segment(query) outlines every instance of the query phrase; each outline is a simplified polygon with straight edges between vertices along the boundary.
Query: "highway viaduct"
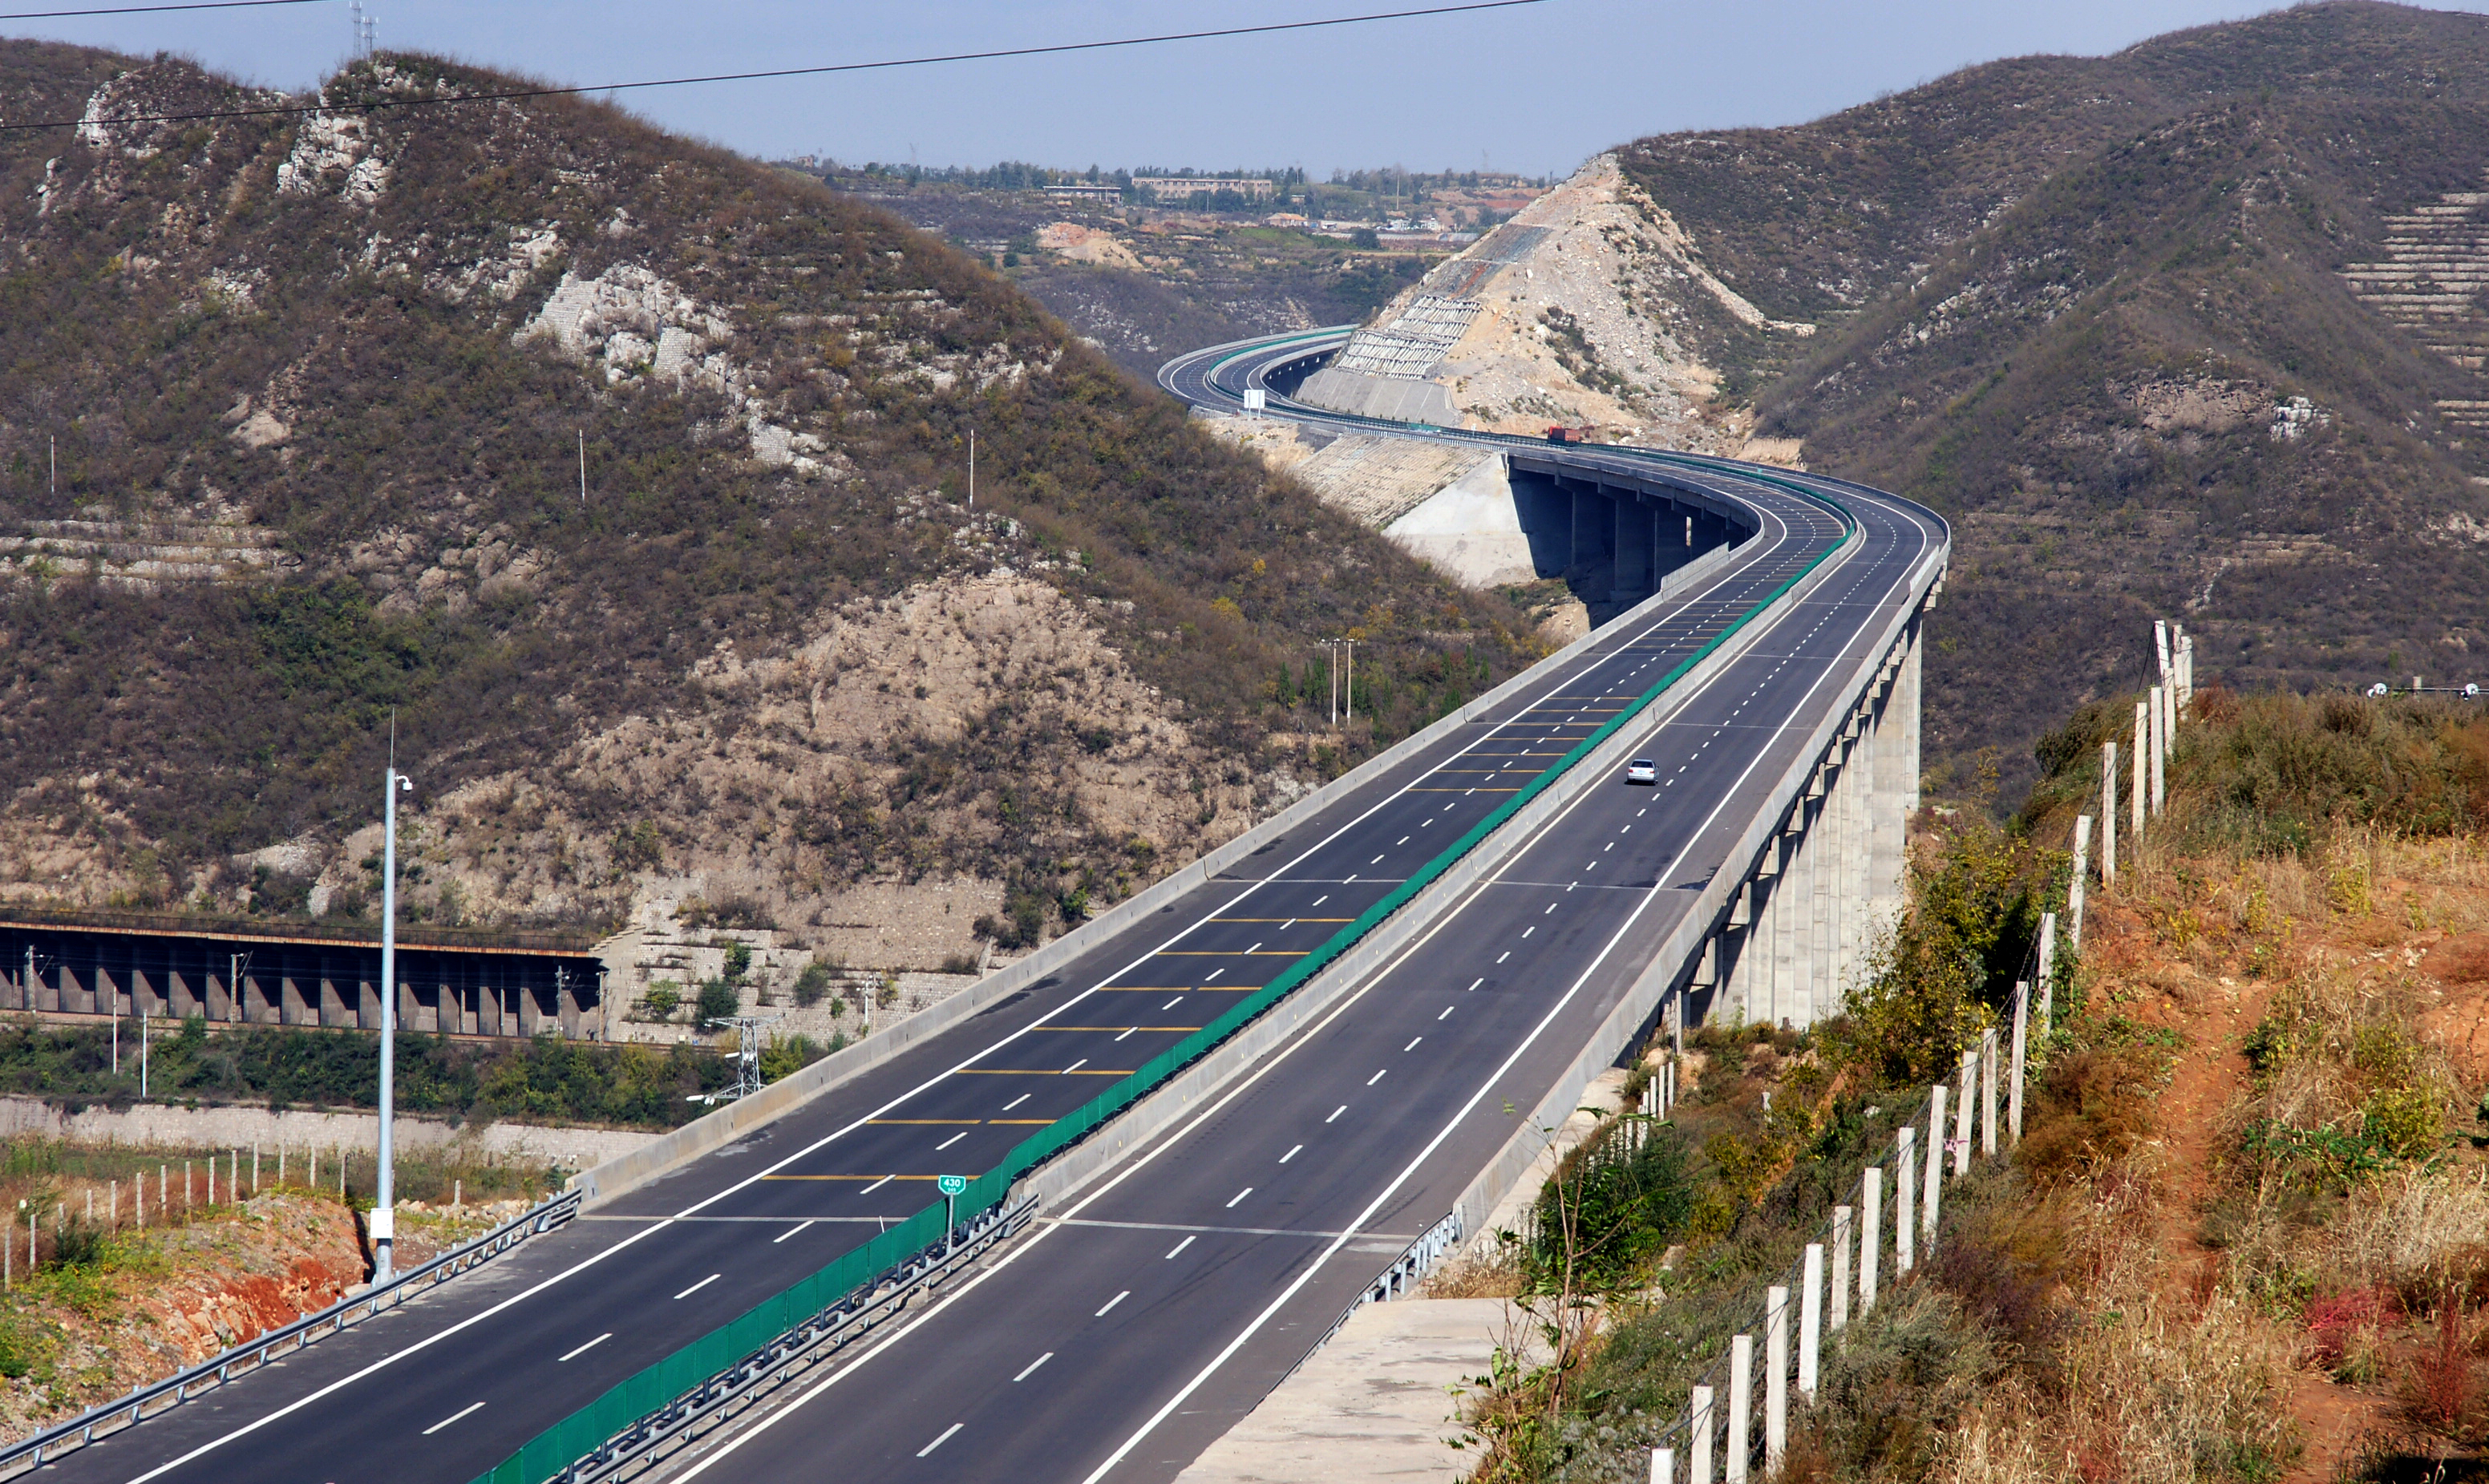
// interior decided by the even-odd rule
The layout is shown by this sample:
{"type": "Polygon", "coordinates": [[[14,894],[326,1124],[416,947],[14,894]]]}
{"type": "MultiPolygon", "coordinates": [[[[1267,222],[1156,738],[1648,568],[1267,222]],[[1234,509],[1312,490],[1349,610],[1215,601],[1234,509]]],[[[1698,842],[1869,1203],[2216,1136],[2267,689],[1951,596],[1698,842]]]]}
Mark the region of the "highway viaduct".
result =
{"type": "MultiPolygon", "coordinates": [[[[656,1478],[1165,1480],[1265,1394],[1383,1274],[1474,1228],[1588,1081],[1673,1015],[1807,1021],[1830,1011],[1869,929],[1899,907],[1902,825],[1916,793],[1918,637],[1950,546],[1942,521],[1903,499],[1817,475],[1633,450],[1486,441],[1572,499],[1569,552],[1633,553],[1646,525],[1652,592],[1588,638],[1055,944],[923,1015],[681,1131],[645,1158],[585,1175],[586,1215],[448,1286],[48,1465],[63,1477],[101,1480],[542,1479],[568,1464],[545,1430],[618,1396],[721,1327],[927,1210],[939,1174],[1016,1169],[1016,1153],[1085,1122],[1104,1089],[1130,1089],[1129,1107],[1011,1181],[1007,1201],[1040,1198],[1034,1226],[653,1474],[656,1478]],[[1701,515],[1735,536],[1664,569],[1660,536],[1701,515]],[[1247,1026],[1204,1046],[1236,1008],[1275,998],[1247,1026]],[[1657,762],[1655,785],[1622,784],[1627,756],[1657,762]]],[[[1172,363],[1162,380],[1197,406],[1233,407],[1307,341],[1223,347],[1172,363]]],[[[1277,397],[1280,415],[1326,417],[1277,397]]]]}

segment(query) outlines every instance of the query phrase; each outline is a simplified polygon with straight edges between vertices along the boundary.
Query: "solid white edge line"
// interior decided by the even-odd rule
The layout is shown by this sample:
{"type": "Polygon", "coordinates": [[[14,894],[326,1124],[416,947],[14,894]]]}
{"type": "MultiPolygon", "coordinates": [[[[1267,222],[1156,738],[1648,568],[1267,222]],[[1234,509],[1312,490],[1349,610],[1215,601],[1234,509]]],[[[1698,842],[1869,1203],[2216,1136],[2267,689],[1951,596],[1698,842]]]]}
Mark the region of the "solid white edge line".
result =
{"type": "Polygon", "coordinates": [[[486,1403],[480,1400],[475,1402],[428,1428],[423,1430],[420,1436],[428,1437],[438,1433],[464,1417],[484,1407],[486,1403]]]}
{"type": "Polygon", "coordinates": [[[132,1479],[129,1484],[144,1484],[186,1465],[229,1442],[233,1441],[486,1320],[623,1250],[635,1242],[673,1224],[673,1218],[655,1218],[650,1226],[506,1299],[258,1418],[244,1424],[132,1479]]]}

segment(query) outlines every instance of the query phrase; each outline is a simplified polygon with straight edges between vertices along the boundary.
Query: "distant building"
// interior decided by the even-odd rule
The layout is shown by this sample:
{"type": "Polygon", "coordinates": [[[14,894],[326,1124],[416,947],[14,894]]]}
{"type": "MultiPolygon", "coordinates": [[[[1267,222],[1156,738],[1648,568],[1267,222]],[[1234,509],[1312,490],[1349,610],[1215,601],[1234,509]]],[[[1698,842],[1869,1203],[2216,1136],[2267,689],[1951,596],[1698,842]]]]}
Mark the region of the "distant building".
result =
{"type": "Polygon", "coordinates": [[[1308,225],[1308,218],[1301,214],[1282,212],[1269,214],[1263,219],[1268,226],[1302,229],[1308,225]]]}
{"type": "Polygon", "coordinates": [[[1122,187],[1112,184],[1074,184],[1047,186],[1044,189],[1049,198],[1115,203],[1121,203],[1122,187]]]}
{"type": "Polygon", "coordinates": [[[1250,199],[1270,199],[1277,193],[1274,183],[1263,178],[1167,176],[1136,176],[1131,179],[1134,188],[1160,195],[1188,196],[1195,193],[1231,191],[1250,199]]]}

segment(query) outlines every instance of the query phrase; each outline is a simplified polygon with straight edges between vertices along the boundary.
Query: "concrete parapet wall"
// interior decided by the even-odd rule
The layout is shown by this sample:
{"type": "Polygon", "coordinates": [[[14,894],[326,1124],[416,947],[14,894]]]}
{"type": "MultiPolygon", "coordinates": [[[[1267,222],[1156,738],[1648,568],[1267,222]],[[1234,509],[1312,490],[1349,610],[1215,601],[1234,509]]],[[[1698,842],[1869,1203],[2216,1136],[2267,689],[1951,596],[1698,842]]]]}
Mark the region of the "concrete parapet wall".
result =
{"type": "MultiPolygon", "coordinates": [[[[154,1104],[120,1107],[89,1106],[74,1112],[35,1098],[0,1098],[0,1138],[32,1136],[100,1144],[179,1149],[262,1149],[272,1156],[277,1148],[368,1151],[376,1147],[378,1116],[368,1113],[215,1106],[193,1109],[154,1104]]],[[[452,1148],[495,1160],[543,1162],[559,1168],[585,1169],[624,1156],[659,1137],[651,1132],[499,1123],[470,1126],[400,1115],[395,1121],[395,1144],[402,1153],[414,1154],[452,1148]]]]}

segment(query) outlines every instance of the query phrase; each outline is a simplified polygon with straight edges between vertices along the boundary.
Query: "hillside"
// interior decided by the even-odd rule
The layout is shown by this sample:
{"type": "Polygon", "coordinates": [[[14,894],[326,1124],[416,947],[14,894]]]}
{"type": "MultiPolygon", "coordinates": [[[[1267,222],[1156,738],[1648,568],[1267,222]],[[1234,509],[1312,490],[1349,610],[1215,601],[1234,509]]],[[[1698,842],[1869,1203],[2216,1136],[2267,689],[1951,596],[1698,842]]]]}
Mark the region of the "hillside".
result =
{"type": "MultiPolygon", "coordinates": [[[[1996,748],[2008,805],[2034,780],[2029,745],[2066,702],[2125,688],[2143,674],[2150,616],[2184,618],[2208,676],[2291,687],[2481,680],[2489,613],[2489,313],[2478,299],[2489,258],[2489,24],[2478,16],[2337,2],[2169,35],[2105,58],[2032,57],[1978,67],[1800,127],[1657,135],[1605,154],[1498,232],[1408,289],[1377,318],[1375,365],[1400,366],[1417,344],[1437,358],[1416,375],[1443,388],[1444,415],[1516,432],[1558,421],[1594,423],[1617,439],[1803,463],[1925,499],[1956,524],[1954,573],[1931,627],[1928,734],[1934,789],[1965,793],[1982,749],[1996,748]]],[[[1306,394],[1356,410],[1361,391],[1326,372],[1306,394]]]]}
{"type": "MultiPolygon", "coordinates": [[[[2091,881],[2079,952],[2060,936],[2050,1025],[2030,1030],[2023,1131],[1947,1186],[1931,1253],[1909,1274],[1886,1266],[1875,1308],[1824,1334],[1820,1390],[1790,1396],[1788,1455],[1771,1478],[1833,1484],[1995,1484],[2077,1479],[2157,1484],[2300,1484],[2478,1478],[2489,1466],[2489,721],[2441,701],[2203,691],[2177,735],[2166,813],[2121,849],[2116,882],[2091,881]]],[[[1568,1354],[1494,1367],[1461,1403],[1480,1484],[1622,1483],[1650,1476],[1650,1451],[1760,1309],[1871,1163],[1890,1164],[1895,1133],[1985,1029],[2005,1030],[2041,910],[2066,911],[2072,817],[2098,796],[2096,737],[2117,704],[2065,718],[2030,810],[2004,823],[1976,809],[1922,817],[1913,844],[1911,910],[1877,950],[1841,1015],[1803,1032],[1714,1021],[1686,1036],[1678,1103],[1662,1123],[1607,1117],[1562,1157],[1534,1213],[1491,1257],[1430,1279],[1436,1291],[1511,1294],[1510,1334],[1546,1335],[1568,1354]]],[[[1624,1085],[1627,1104],[1671,1046],[1656,1036],[1624,1085]]]]}
{"type": "Polygon", "coordinates": [[[377,784],[394,713],[399,762],[419,781],[408,831],[412,913],[441,921],[608,924],[700,898],[744,928],[872,916],[846,898],[880,883],[943,882],[954,953],[1048,934],[1527,660],[1510,610],[1461,592],[1295,488],[1212,442],[982,266],[873,208],[577,100],[443,103],[509,81],[424,57],[382,55],[338,74],[306,112],[181,123],[116,119],[284,100],[172,62],[14,42],[0,45],[0,115],[87,123],[0,134],[0,624],[13,664],[0,689],[0,895],[63,900],[355,914],[371,908],[377,784]],[[1362,727],[1346,738],[1311,732],[1312,642],[1358,634],[1362,727]],[[975,430],[979,482],[968,506],[965,438],[975,430]]]}

